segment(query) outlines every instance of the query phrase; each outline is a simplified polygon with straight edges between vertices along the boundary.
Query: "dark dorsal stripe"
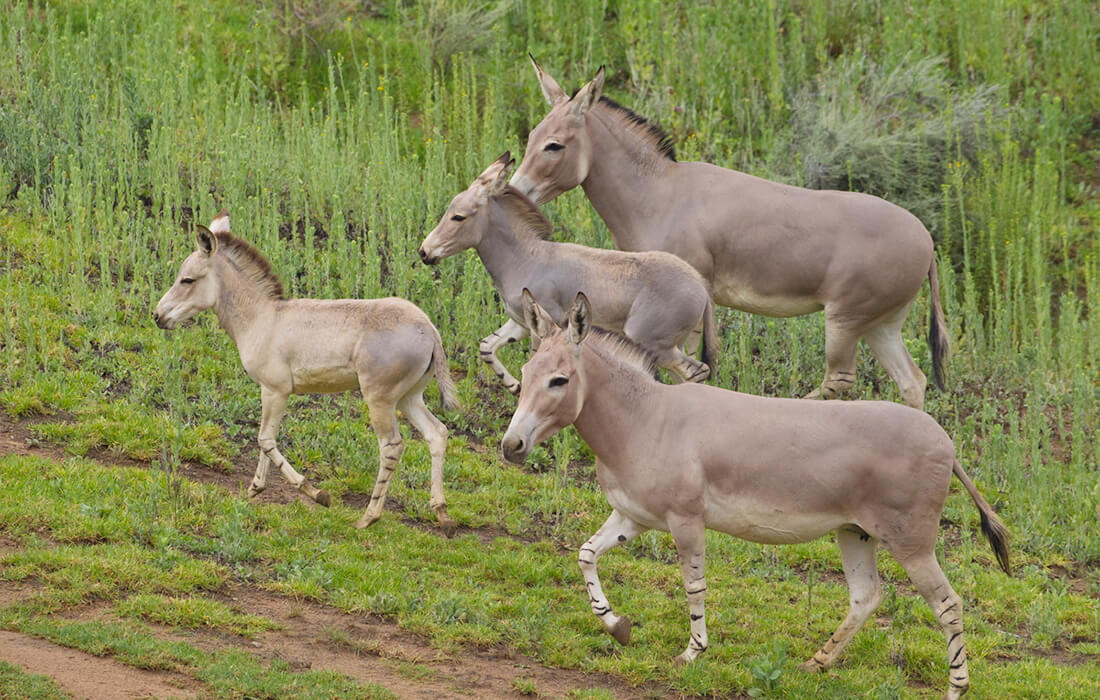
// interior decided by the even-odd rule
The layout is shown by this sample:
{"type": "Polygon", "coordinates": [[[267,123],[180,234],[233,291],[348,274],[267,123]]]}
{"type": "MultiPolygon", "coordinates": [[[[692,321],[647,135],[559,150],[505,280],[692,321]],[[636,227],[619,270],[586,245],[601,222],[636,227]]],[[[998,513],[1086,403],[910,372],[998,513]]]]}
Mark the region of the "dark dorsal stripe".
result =
{"type": "Polygon", "coordinates": [[[552,234],[552,224],[529,198],[511,185],[507,185],[495,198],[504,205],[508,206],[521,216],[522,228],[521,233],[533,236],[540,239],[549,239],[552,234]]]}
{"type": "Polygon", "coordinates": [[[284,288],[268,259],[258,250],[246,241],[226,232],[217,232],[216,235],[218,243],[218,252],[224,253],[235,266],[243,272],[272,298],[279,299],[284,299],[284,288]]]}
{"type": "Polygon", "coordinates": [[[663,157],[676,162],[676,155],[672,139],[663,129],[649,121],[632,110],[605,96],[600,96],[599,103],[610,108],[632,127],[639,128],[648,138],[652,145],[663,157]]]}

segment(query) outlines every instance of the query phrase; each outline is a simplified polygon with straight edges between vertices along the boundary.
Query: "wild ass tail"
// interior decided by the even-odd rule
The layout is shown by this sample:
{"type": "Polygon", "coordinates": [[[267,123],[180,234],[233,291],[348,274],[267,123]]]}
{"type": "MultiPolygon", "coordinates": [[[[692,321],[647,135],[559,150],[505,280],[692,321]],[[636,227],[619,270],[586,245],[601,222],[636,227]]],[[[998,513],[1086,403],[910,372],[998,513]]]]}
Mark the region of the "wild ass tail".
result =
{"type": "Polygon", "coordinates": [[[930,288],[930,305],[928,342],[931,350],[934,382],[941,391],[945,390],[945,375],[944,364],[950,351],[950,342],[941,303],[935,255],[933,254],[928,273],[930,288]]]}
{"type": "Polygon", "coordinates": [[[460,406],[454,381],[450,373],[445,352],[438,330],[435,335],[435,342],[432,355],[435,375],[440,391],[443,405],[446,410],[457,410],[460,406]]]}
{"type": "Polygon", "coordinates": [[[718,341],[713,299],[708,296],[703,319],[703,334],[699,359],[710,368],[710,376],[714,378],[716,371],[715,365],[720,353],[720,345],[718,341]]]}
{"type": "Polygon", "coordinates": [[[1006,573],[1011,574],[1009,553],[1007,544],[1008,536],[1008,530],[981,494],[963,469],[961,463],[955,458],[953,467],[953,471],[971,496],[980,513],[980,523],[981,529],[989,541],[1000,566],[1006,573]]]}

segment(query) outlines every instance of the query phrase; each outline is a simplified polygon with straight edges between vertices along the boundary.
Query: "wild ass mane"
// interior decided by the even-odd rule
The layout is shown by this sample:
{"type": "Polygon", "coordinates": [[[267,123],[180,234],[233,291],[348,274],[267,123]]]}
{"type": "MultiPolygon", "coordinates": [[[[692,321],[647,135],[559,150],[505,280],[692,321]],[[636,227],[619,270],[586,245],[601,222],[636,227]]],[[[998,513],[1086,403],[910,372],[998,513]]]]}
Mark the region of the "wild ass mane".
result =
{"type": "Polygon", "coordinates": [[[611,355],[644,372],[655,380],[660,381],[657,372],[657,358],[656,354],[643,346],[624,336],[593,325],[584,343],[592,343],[600,349],[611,355]]]}
{"type": "Polygon", "coordinates": [[[284,288],[279,278],[275,273],[269,260],[257,249],[247,242],[228,232],[217,232],[218,252],[224,252],[228,260],[235,268],[243,273],[271,297],[275,299],[284,299],[284,288]]]}
{"type": "Polygon", "coordinates": [[[554,231],[551,223],[532,200],[511,185],[507,185],[495,198],[503,204],[507,205],[519,215],[521,219],[522,227],[517,232],[540,239],[549,239],[554,231]]]}
{"type": "Polygon", "coordinates": [[[659,126],[649,121],[629,108],[619,104],[610,98],[601,95],[598,102],[610,108],[618,119],[629,129],[638,133],[663,157],[676,162],[675,148],[671,136],[659,126]]]}

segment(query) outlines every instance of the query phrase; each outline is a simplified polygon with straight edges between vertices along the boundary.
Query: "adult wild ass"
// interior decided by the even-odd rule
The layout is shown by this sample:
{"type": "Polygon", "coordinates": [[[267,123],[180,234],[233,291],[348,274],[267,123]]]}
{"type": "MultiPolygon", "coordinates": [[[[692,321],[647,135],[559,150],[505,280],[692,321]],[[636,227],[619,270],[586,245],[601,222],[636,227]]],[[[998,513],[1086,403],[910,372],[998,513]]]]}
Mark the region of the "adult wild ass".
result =
{"type": "Polygon", "coordinates": [[[899,331],[926,276],[931,292],[929,341],[935,381],[943,389],[943,364],[948,351],[948,336],[941,307],[932,238],[921,222],[906,210],[877,197],[854,192],[816,191],[772,182],[703,162],[677,162],[671,141],[664,132],[630,110],[602,96],[604,69],[571,98],[531,57],[543,94],[553,109],[530,133],[524,158],[510,183],[540,205],[579,184],[608,227],[616,247],[623,250],[666,250],[684,259],[702,274],[718,304],[758,314],[785,318],[825,310],[826,372],[822,385],[807,397],[837,398],[855,384],[858,340],[863,337],[899,388],[906,404],[922,409],[926,379],[908,352],[899,331]]]}
{"type": "Polygon", "coordinates": [[[517,395],[521,387],[495,355],[500,347],[528,336],[528,329],[523,322],[521,292],[526,286],[544,300],[546,310],[555,320],[564,321],[575,294],[582,289],[594,300],[593,315],[600,326],[616,330],[656,353],[656,364],[687,381],[705,381],[718,354],[712,302],[701,276],[681,259],[663,252],[627,253],[546,240],[552,233],[551,224],[531,201],[506,183],[515,161],[507,151],[478,176],[468,189],[455,196],[441,220],[419,247],[420,258],[429,265],[473,246],[493,280],[510,319],[499,329],[481,341],[480,356],[503,381],[507,389],[517,395]],[[685,341],[701,324],[703,332],[702,363],[683,353],[685,341]]]}
{"type": "Polygon", "coordinates": [[[369,408],[370,421],[379,441],[380,465],[371,500],[355,527],[367,527],[380,518],[389,484],[404,446],[394,409],[398,408],[428,442],[431,456],[431,506],[446,534],[452,535],[457,525],[447,514],[442,479],[448,429],[426,408],[422,393],[434,375],[446,409],[457,408],[456,394],[438,331],[420,308],[401,298],[324,300],[284,298],[283,287],[267,259],[256,249],[230,232],[229,218],[224,208],[208,227],[197,226],[197,249],[184,261],[174,284],[159,301],[152,316],[159,327],[170,330],[202,311],[211,308],[236,345],[247,374],[261,386],[262,414],[258,441],[261,450],[257,470],[247,493],[253,497],[265,489],[269,464],[275,464],[292,485],[318,503],[329,506],[330,494],[314,487],[290,465],[275,445],[289,394],[340,392],[359,388],[369,408]]]}
{"type": "Polygon", "coordinates": [[[614,614],[600,584],[595,564],[602,554],[652,528],[671,532],[679,555],[690,616],[690,639],[678,662],[690,662],[708,647],[705,618],[705,532],[707,528],[768,545],[804,542],[835,531],[851,596],[847,618],[803,669],[828,669],[883,599],[874,555],[879,542],[898,560],[933,611],[947,639],[950,687],[944,697],[954,700],[968,690],[969,678],[962,634],[962,602],[945,577],[934,555],[939,521],[954,473],[980,510],[981,527],[1006,573],[1009,569],[1006,529],[960,466],[951,439],[928,414],[891,402],[817,402],[752,396],[705,385],[665,385],[651,379],[652,356],[628,341],[591,327],[589,303],[579,294],[564,331],[526,294],[523,316],[541,345],[523,369],[519,403],[501,445],[506,459],[521,463],[535,445],[572,423],[597,456],[597,478],[613,510],[601,529],[580,548],[579,559],[593,610],[616,641],[628,643],[631,625],[627,618],[614,614]]]}

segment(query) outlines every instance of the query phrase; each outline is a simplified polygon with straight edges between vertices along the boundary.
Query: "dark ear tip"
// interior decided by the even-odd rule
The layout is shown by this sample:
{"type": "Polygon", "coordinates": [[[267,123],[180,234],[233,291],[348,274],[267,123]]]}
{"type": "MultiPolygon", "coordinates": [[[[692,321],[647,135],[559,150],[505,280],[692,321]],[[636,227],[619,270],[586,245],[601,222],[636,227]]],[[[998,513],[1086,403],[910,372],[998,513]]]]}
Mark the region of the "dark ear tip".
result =
{"type": "Polygon", "coordinates": [[[215,219],[219,218],[226,217],[230,214],[229,213],[226,207],[222,207],[218,214],[216,215],[215,219]]]}

